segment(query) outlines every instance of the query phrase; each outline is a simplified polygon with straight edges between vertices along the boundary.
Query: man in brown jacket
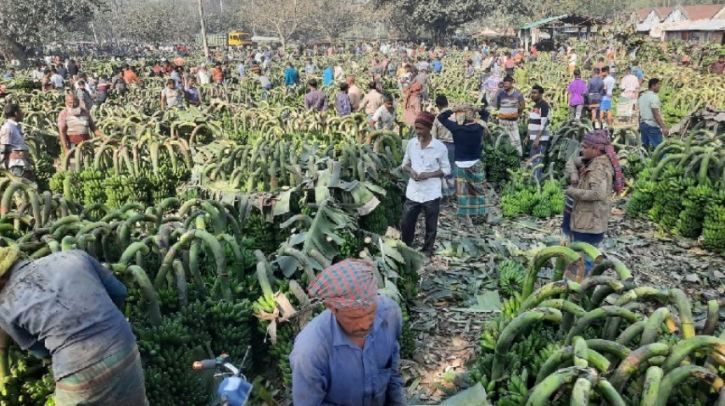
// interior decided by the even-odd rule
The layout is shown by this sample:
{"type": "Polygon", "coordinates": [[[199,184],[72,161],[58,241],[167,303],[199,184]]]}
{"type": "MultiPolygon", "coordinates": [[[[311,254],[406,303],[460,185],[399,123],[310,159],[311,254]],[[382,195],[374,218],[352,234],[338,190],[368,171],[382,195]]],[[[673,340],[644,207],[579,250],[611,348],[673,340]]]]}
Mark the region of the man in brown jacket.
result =
{"type": "MultiPolygon", "coordinates": [[[[611,144],[606,130],[598,130],[586,134],[581,143],[581,156],[570,159],[566,165],[566,172],[570,179],[571,185],[565,192],[567,202],[562,227],[564,232],[572,242],[584,242],[596,246],[603,240],[608,227],[608,220],[611,210],[611,199],[612,191],[621,192],[624,184],[624,179],[618,159],[611,144]]],[[[592,258],[585,257],[585,268],[575,271],[571,269],[567,271],[566,277],[580,282],[587,276],[592,266],[592,258]]]]}

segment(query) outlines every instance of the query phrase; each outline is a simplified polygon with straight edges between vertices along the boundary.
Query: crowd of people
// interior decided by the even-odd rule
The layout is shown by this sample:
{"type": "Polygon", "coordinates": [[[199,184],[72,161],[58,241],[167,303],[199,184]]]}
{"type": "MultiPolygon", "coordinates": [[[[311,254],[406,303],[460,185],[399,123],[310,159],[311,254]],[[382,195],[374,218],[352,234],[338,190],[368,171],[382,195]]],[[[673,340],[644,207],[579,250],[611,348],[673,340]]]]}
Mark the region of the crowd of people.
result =
{"type": "MultiPolygon", "coordinates": [[[[402,211],[401,240],[414,247],[418,218],[423,214],[425,227],[420,251],[434,257],[441,206],[454,202],[460,230],[482,225],[488,213],[486,177],[481,157],[490,106],[498,110],[498,122],[521,157],[528,144],[530,165],[537,167],[549,143],[552,107],[546,100],[546,89],[536,84],[527,96],[515,87],[516,70],[540,58],[536,47],[501,53],[485,45],[469,51],[462,67],[463,78],[481,86],[477,104],[450,106],[447,96],[438,94],[430,101],[429,76],[444,73],[446,49],[384,45],[369,47],[355,46],[348,53],[374,52],[371,66],[360,67],[354,58],[347,67],[337,63],[317,67],[312,57],[322,52],[330,56],[345,49],[296,48],[289,59],[283,50],[257,50],[239,54],[236,70],[228,56],[220,55],[200,66],[189,67],[179,47],[173,60],[159,60],[150,70],[140,72],[128,63],[111,76],[89,77],[76,60],[52,60],[32,72],[44,91],[65,91],[65,108],[59,113],[57,125],[64,154],[94,136],[103,136],[92,117],[92,106],[100,106],[110,97],[123,97],[131,86],[142,86],[147,78],[166,78],[159,98],[161,110],[203,105],[204,99],[196,84],[227,86],[235,81],[252,79],[259,85],[263,101],[274,85],[268,76],[276,63],[284,67],[283,87],[307,86],[302,108],[326,115],[332,103],[323,89],[335,86],[334,111],[340,117],[362,112],[373,129],[393,131],[411,125],[415,135],[407,142],[401,168],[409,175],[402,211]],[[522,141],[518,121],[528,113],[528,127],[522,141]],[[395,82],[401,97],[397,102],[385,83],[395,82]]],[[[131,328],[119,310],[127,294],[125,287],[104,267],[84,253],[74,251],[55,254],[41,260],[28,261],[16,246],[0,249],[0,334],[7,333],[22,347],[42,357],[52,356],[57,405],[146,405],[143,372],[131,328]]],[[[378,295],[373,263],[347,259],[324,270],[309,286],[310,296],[322,301],[327,309],[308,324],[297,337],[290,359],[293,377],[292,394],[295,405],[343,404],[404,405],[403,382],[399,372],[402,313],[396,302],[378,295]]],[[[624,68],[617,81],[612,51],[592,64],[590,55],[580,58],[573,49],[562,49],[552,55],[573,78],[567,89],[571,119],[591,118],[597,127],[581,140],[580,155],[567,160],[565,173],[571,185],[563,192],[567,201],[561,229],[569,240],[598,245],[608,229],[612,193],[622,192],[624,177],[611,141],[614,107],[618,116],[638,117],[643,145],[656,147],[669,132],[662,117],[658,93],[663,82],[651,77],[642,92],[644,73],[635,61],[624,68]],[[620,90],[617,107],[612,100],[617,85],[620,90]],[[591,72],[586,81],[581,72],[591,72]]],[[[0,129],[1,162],[12,175],[33,180],[32,161],[20,126],[25,114],[17,103],[7,103],[2,111],[6,120],[0,129]]],[[[580,282],[589,274],[591,260],[584,266],[567,269],[566,278],[580,282]]],[[[709,74],[724,74],[725,58],[721,57],[707,69],[709,74]]],[[[13,78],[16,71],[9,69],[5,78],[13,78]]]]}

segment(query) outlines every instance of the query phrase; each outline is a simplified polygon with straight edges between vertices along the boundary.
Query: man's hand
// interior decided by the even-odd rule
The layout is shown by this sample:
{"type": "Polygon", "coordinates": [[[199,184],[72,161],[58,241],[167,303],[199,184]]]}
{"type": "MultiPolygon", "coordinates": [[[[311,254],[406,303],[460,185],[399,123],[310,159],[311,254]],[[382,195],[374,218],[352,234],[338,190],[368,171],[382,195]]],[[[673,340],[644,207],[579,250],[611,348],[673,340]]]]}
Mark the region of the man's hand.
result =
{"type": "Polygon", "coordinates": [[[540,142],[541,141],[537,138],[533,143],[533,148],[539,148],[540,142]]]}
{"type": "Polygon", "coordinates": [[[572,187],[576,187],[578,185],[579,179],[579,175],[575,173],[574,173],[570,175],[570,184],[572,187]]]}
{"type": "Polygon", "coordinates": [[[665,128],[662,128],[662,132],[665,137],[669,136],[670,132],[669,133],[669,129],[665,128]]]}

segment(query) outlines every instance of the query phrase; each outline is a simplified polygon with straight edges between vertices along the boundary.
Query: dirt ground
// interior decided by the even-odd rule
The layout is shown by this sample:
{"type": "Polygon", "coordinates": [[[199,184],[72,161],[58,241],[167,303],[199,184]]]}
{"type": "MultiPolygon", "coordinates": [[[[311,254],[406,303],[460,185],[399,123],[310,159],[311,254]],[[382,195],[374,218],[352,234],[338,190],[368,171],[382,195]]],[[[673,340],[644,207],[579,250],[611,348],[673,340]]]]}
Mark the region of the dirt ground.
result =
{"type": "MultiPolygon", "coordinates": [[[[412,360],[403,360],[401,367],[410,404],[435,404],[464,388],[467,365],[474,361],[479,351],[479,335],[485,322],[496,314],[477,306],[479,296],[485,291],[496,290],[497,281],[495,261],[504,257],[514,257],[524,262],[533,254],[532,249],[540,246],[558,244],[562,238],[560,228],[561,216],[548,220],[530,218],[502,219],[493,197],[490,224],[480,225],[472,229],[460,226],[456,220],[454,204],[446,204],[442,210],[437,241],[437,254],[422,271],[418,297],[409,304],[417,346],[412,360]]],[[[693,240],[668,236],[653,223],[630,219],[623,214],[624,201],[618,201],[612,211],[607,238],[599,248],[607,255],[615,257],[624,262],[633,273],[636,284],[665,288],[677,286],[685,290],[695,303],[693,310],[696,322],[704,318],[704,301],[721,298],[725,292],[725,258],[704,250],[693,240]]],[[[418,240],[422,241],[423,224],[419,223],[418,240]]]]}

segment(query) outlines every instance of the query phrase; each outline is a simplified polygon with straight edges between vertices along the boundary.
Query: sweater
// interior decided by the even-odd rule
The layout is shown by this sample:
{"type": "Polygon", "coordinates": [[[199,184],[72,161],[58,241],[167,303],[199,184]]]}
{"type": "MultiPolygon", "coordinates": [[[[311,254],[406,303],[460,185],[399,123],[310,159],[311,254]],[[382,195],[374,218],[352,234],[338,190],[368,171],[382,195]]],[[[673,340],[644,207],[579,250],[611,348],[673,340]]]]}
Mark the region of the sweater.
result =
{"type": "Polygon", "coordinates": [[[445,110],[438,115],[437,120],[446,128],[451,132],[455,147],[455,161],[462,162],[478,160],[481,158],[484,127],[477,123],[473,123],[462,125],[450,119],[453,112],[452,110],[445,110]]]}

